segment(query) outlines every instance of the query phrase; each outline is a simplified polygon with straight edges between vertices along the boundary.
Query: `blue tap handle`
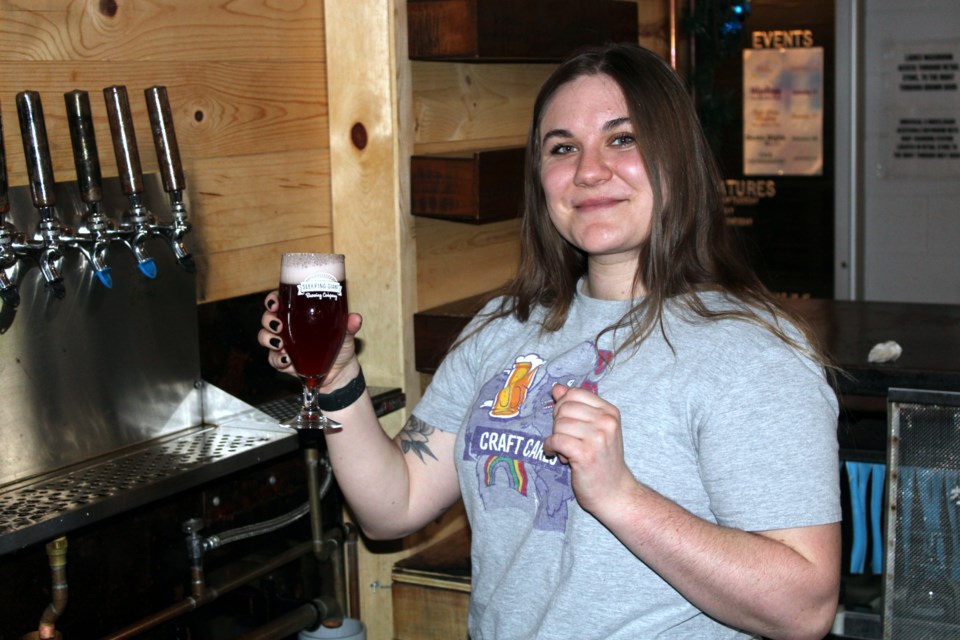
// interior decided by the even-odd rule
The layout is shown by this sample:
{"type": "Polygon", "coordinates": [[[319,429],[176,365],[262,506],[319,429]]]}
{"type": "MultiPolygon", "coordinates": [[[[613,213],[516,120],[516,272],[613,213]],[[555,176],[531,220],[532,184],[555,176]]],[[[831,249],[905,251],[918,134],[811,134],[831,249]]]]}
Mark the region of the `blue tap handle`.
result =
{"type": "Polygon", "coordinates": [[[112,288],[113,283],[112,278],[110,274],[111,269],[110,267],[106,267],[102,269],[94,272],[99,280],[104,286],[108,288],[112,288]]]}
{"type": "Polygon", "coordinates": [[[138,267],[141,272],[147,277],[152,279],[157,277],[157,269],[156,264],[153,258],[149,258],[138,263],[138,267]]]}

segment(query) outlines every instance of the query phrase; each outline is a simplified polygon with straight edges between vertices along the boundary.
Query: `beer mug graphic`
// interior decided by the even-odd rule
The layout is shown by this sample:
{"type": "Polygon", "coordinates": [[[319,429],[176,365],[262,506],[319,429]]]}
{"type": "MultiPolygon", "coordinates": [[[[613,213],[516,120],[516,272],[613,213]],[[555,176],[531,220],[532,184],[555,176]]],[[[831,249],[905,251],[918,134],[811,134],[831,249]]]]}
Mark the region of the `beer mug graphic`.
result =
{"type": "Polygon", "coordinates": [[[503,387],[498,393],[489,415],[494,418],[505,419],[517,416],[526,397],[529,387],[533,381],[539,368],[545,362],[534,355],[517,357],[503,387]]]}

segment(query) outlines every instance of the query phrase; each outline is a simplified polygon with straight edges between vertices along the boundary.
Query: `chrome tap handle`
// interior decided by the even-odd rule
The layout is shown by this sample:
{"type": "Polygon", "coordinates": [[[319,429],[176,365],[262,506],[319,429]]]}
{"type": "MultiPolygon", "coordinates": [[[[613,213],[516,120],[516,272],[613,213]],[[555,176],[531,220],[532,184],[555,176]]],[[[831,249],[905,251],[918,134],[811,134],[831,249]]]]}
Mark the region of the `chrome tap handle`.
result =
{"type": "Polygon", "coordinates": [[[180,266],[190,273],[194,273],[196,269],[192,255],[188,252],[183,242],[184,236],[191,228],[183,198],[185,183],[181,160],[166,89],[164,86],[154,86],[144,90],[158,162],[160,168],[164,191],[169,194],[174,220],[172,225],[164,227],[163,232],[169,237],[172,249],[180,266]]]}
{"type": "Polygon", "coordinates": [[[17,94],[16,101],[25,156],[34,205],[40,210],[42,219],[49,219],[53,217],[53,208],[56,203],[55,186],[42,105],[39,93],[32,91],[25,91],[17,94]]]}
{"type": "Polygon", "coordinates": [[[62,257],[60,234],[61,226],[55,215],[56,194],[54,190],[55,184],[41,100],[38,92],[25,91],[17,94],[16,98],[22,139],[33,201],[41,216],[37,234],[37,242],[30,243],[29,249],[36,252],[36,257],[48,289],[58,298],[64,297],[65,291],[58,265],[62,257]]]}
{"type": "Polygon", "coordinates": [[[139,154],[126,87],[122,86],[112,86],[103,90],[119,174],[124,194],[128,196],[143,194],[143,179],[139,154]]]}
{"type": "Polygon", "coordinates": [[[125,217],[123,233],[127,236],[124,240],[134,253],[139,270],[148,277],[152,278],[156,277],[157,271],[155,261],[146,254],[143,244],[151,235],[152,217],[142,201],[142,196],[144,189],[140,159],[126,87],[117,85],[103,89],[111,131],[113,145],[123,192],[129,198],[130,208],[125,217]]]}
{"type": "Polygon", "coordinates": [[[89,94],[85,91],[75,90],[64,94],[65,103],[79,188],[82,201],[88,205],[101,203],[103,198],[101,170],[90,105],[89,94]]]}
{"type": "Polygon", "coordinates": [[[157,158],[161,173],[164,190],[169,194],[176,192],[182,192],[185,188],[185,184],[180,155],[167,94],[166,86],[154,86],[145,90],[145,94],[157,158]]]}
{"type": "Polygon", "coordinates": [[[102,178],[90,104],[89,95],[86,91],[76,90],[64,94],[67,117],[70,130],[74,161],[81,199],[87,206],[88,215],[84,219],[82,229],[78,230],[78,237],[72,239],[72,243],[79,248],[92,267],[99,281],[108,288],[112,288],[111,268],[105,264],[105,256],[110,240],[109,233],[112,228],[110,221],[102,212],[102,178]]]}

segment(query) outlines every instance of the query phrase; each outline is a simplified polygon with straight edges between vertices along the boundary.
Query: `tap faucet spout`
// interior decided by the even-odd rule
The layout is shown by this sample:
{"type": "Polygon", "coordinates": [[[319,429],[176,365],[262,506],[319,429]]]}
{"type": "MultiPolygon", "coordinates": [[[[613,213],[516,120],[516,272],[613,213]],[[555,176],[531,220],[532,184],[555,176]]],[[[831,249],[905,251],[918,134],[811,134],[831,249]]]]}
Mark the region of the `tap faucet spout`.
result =
{"type": "Polygon", "coordinates": [[[179,264],[189,273],[195,272],[195,264],[192,256],[185,247],[184,238],[192,228],[184,201],[185,180],[166,87],[162,86],[154,86],[145,90],[145,94],[157,158],[161,173],[164,191],[168,194],[173,220],[170,224],[156,226],[155,231],[167,238],[179,264]]]}
{"type": "Polygon", "coordinates": [[[64,297],[65,291],[59,265],[63,255],[61,235],[62,228],[55,212],[56,198],[54,187],[54,179],[40,95],[33,91],[23,91],[16,96],[21,134],[30,182],[33,204],[41,216],[34,238],[24,243],[24,250],[36,259],[49,291],[59,298],[64,297]]]}
{"type": "Polygon", "coordinates": [[[123,191],[129,201],[129,207],[122,217],[116,236],[133,252],[139,269],[146,277],[156,278],[157,270],[155,262],[146,251],[144,244],[152,235],[151,229],[156,223],[152,215],[143,203],[142,196],[144,190],[142,173],[139,154],[126,87],[118,85],[103,90],[112,137],[113,145],[123,191]]]}
{"type": "Polygon", "coordinates": [[[75,90],[64,94],[80,196],[85,206],[86,212],[75,236],[66,240],[69,245],[78,248],[89,264],[100,282],[108,288],[112,288],[111,268],[106,264],[105,255],[111,240],[112,223],[102,211],[102,178],[90,105],[89,94],[85,91],[75,90]]]}

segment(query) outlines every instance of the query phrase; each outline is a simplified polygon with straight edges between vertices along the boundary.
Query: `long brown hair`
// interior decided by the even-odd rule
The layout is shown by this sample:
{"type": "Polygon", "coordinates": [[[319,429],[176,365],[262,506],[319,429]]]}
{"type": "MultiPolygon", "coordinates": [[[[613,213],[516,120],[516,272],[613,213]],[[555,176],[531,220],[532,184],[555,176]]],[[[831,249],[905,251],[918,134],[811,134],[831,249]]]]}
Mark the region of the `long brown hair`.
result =
{"type": "MultiPolygon", "coordinates": [[[[785,311],[738,252],[723,214],[721,174],[701,128],[692,100],[678,75],[658,55],[633,44],[612,44],[583,50],[560,65],[542,86],[534,105],[526,149],[525,198],[521,229],[521,252],[517,275],[497,293],[504,296],[499,307],[485,321],[512,315],[525,323],[536,306],[545,309],[544,331],[555,331],[563,326],[580,280],[587,272],[587,255],[561,237],[550,220],[540,176],[541,142],[540,124],[545,110],[558,89],[580,76],[604,74],[617,83],[625,97],[635,136],[651,184],[654,204],[650,236],[642,248],[635,275],[635,292],[645,288],[647,293],[616,326],[631,326],[630,337],[620,348],[639,345],[662,321],[664,304],[676,302],[703,318],[738,317],[763,325],[792,346],[801,347],[782,330],[778,318],[788,317],[803,331],[803,323],[785,311]],[[732,310],[709,310],[696,293],[721,290],[742,303],[732,310]]],[[[816,352],[805,349],[820,362],[825,360],[816,352]]]]}

